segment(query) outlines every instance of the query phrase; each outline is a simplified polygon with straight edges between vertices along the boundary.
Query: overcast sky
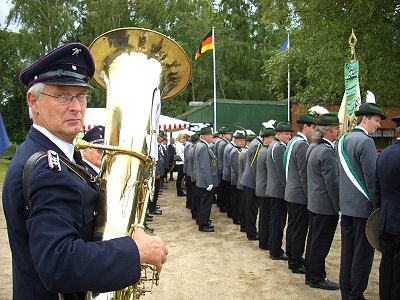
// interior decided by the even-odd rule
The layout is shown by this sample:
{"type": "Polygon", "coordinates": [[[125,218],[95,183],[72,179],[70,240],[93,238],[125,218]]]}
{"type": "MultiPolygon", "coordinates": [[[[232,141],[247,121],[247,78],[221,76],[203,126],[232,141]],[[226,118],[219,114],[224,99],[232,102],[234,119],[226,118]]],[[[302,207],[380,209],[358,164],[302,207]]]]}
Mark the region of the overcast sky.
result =
{"type": "MultiPolygon", "coordinates": [[[[5,20],[8,14],[11,7],[11,0],[0,0],[0,28],[4,28],[6,23],[5,20]]],[[[8,28],[11,30],[12,30],[12,28],[8,28]]]]}

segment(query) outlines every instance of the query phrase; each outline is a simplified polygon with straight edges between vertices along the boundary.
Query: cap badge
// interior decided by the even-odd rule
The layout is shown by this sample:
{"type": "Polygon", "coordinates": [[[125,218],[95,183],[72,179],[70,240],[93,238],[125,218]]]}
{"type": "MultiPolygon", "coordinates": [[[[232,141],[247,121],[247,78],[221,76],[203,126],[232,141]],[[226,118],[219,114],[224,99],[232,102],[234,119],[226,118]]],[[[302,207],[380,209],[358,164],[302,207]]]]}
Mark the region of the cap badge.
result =
{"type": "Polygon", "coordinates": [[[74,56],[74,55],[78,56],[82,50],[79,48],[73,48],[72,51],[72,56],[74,56]]]}

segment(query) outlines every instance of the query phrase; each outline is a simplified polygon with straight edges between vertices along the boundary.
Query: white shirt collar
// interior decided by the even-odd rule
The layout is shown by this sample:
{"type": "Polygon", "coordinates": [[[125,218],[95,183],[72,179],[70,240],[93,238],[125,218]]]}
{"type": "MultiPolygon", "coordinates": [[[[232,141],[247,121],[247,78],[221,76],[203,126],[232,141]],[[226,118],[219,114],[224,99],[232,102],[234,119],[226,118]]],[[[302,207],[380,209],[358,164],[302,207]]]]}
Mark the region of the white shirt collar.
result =
{"type": "Polygon", "coordinates": [[[300,136],[308,143],[307,137],[302,133],[300,132],[295,133],[300,136]]]}
{"type": "Polygon", "coordinates": [[[331,145],[331,147],[334,149],[335,148],[333,142],[325,138],[322,139],[326,141],[331,145]]]}
{"type": "Polygon", "coordinates": [[[89,161],[84,158],[82,158],[84,162],[86,162],[89,166],[93,168],[93,169],[98,175],[100,172],[100,168],[99,168],[93,164],[89,161]]]}
{"type": "Polygon", "coordinates": [[[365,132],[366,135],[369,135],[367,130],[364,128],[360,126],[356,126],[355,128],[360,129],[365,132]]]}
{"type": "MultiPolygon", "coordinates": [[[[74,151],[74,147],[73,144],[71,144],[62,140],[61,139],[50,132],[45,128],[37,124],[33,124],[32,126],[39,131],[48,138],[62,150],[69,160],[75,162],[73,158],[74,151]]],[[[53,149],[48,149],[51,150],[53,149]]]]}
{"type": "Polygon", "coordinates": [[[208,147],[211,145],[204,140],[202,138],[201,141],[203,141],[207,146],[208,144],[208,147]]]}

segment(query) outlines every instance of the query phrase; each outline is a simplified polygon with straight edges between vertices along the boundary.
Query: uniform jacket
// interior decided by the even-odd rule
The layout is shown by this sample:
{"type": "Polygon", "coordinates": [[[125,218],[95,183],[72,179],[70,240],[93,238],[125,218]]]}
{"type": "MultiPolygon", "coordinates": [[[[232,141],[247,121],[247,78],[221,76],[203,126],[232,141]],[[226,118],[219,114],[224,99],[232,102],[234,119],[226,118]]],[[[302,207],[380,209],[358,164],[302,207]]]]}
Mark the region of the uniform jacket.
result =
{"type": "Polygon", "coordinates": [[[189,176],[190,176],[188,170],[187,171],[188,165],[188,154],[190,147],[193,144],[190,142],[186,142],[184,149],[184,161],[183,170],[184,174],[188,175],[189,176]]]}
{"type": "Polygon", "coordinates": [[[226,181],[231,182],[231,159],[230,154],[233,148],[235,148],[231,141],[225,148],[224,150],[223,163],[223,170],[222,179],[226,181]]]}
{"type": "Polygon", "coordinates": [[[257,137],[250,143],[248,151],[246,162],[246,166],[240,183],[244,186],[254,189],[255,189],[256,183],[256,170],[257,158],[258,152],[262,144],[263,144],[260,138],[261,137],[257,137]]]}
{"type": "Polygon", "coordinates": [[[347,155],[356,174],[368,191],[371,202],[355,187],[346,174],[341,163],[339,163],[340,179],[340,191],[339,195],[340,205],[340,210],[344,215],[349,216],[363,218],[368,218],[373,210],[373,202],[375,205],[375,172],[377,155],[375,145],[373,139],[359,129],[356,128],[347,135],[344,141],[344,147],[347,153],[347,155]]]}
{"type": "Polygon", "coordinates": [[[339,210],[339,188],[338,165],[336,155],[334,150],[330,144],[323,139],[323,142],[314,147],[309,149],[308,155],[307,172],[308,196],[308,204],[307,209],[314,213],[325,215],[336,215],[339,210]]]}
{"type": "Polygon", "coordinates": [[[289,164],[287,170],[286,178],[285,197],[284,199],[289,202],[294,203],[307,205],[307,164],[306,155],[308,147],[307,141],[303,137],[299,135],[299,140],[294,143],[288,161],[289,164]]]}
{"type": "Polygon", "coordinates": [[[256,196],[261,197],[267,197],[266,191],[267,189],[267,180],[268,176],[267,165],[267,152],[268,148],[264,143],[263,145],[259,151],[257,158],[256,180],[255,192],[256,196]]]}
{"type": "Polygon", "coordinates": [[[156,176],[161,176],[161,177],[165,176],[166,172],[166,161],[168,162],[167,154],[162,144],[158,144],[158,159],[156,165],[156,176]]]}
{"type": "Polygon", "coordinates": [[[214,188],[217,187],[218,182],[217,181],[217,162],[214,154],[205,141],[200,140],[196,145],[195,154],[196,176],[196,186],[200,188],[206,188],[210,185],[213,185],[214,188]]]}
{"type": "Polygon", "coordinates": [[[267,184],[267,190],[266,194],[270,197],[279,198],[283,199],[285,194],[285,187],[286,183],[285,176],[283,161],[283,157],[286,147],[286,146],[283,142],[276,138],[274,140],[269,146],[267,152],[267,169],[268,173],[267,184]]]}
{"type": "Polygon", "coordinates": [[[231,149],[230,153],[231,169],[231,177],[230,175],[231,181],[230,179],[231,185],[232,185],[236,187],[238,182],[239,170],[239,155],[241,151],[242,150],[235,146],[231,149]]]}
{"type": "Polygon", "coordinates": [[[400,140],[396,140],[394,144],[385,149],[379,156],[377,161],[376,176],[377,181],[376,190],[377,206],[381,208],[380,229],[385,232],[395,235],[400,236],[400,140]]]}
{"type": "Polygon", "coordinates": [[[247,147],[244,147],[240,153],[239,155],[238,168],[238,177],[237,188],[240,190],[244,190],[244,188],[242,184],[240,183],[246,166],[247,157],[247,153],[248,151],[247,147]]]}
{"type": "Polygon", "coordinates": [[[191,176],[191,181],[194,182],[196,181],[196,170],[195,155],[195,151],[197,143],[195,144],[191,144],[188,154],[188,165],[190,169],[190,172],[188,172],[189,176],[191,176]]]}
{"type": "Polygon", "coordinates": [[[216,155],[218,167],[218,173],[221,177],[223,174],[223,166],[224,152],[225,148],[228,144],[229,143],[226,139],[222,138],[217,142],[216,146],[217,152],[218,150],[218,155],[216,155]]]}
{"type": "Polygon", "coordinates": [[[9,167],[4,183],[2,200],[7,223],[8,234],[13,258],[13,279],[14,299],[59,299],[57,292],[101,291],[116,290],[132,284],[138,280],[140,275],[139,253],[135,243],[131,237],[124,237],[102,242],[90,242],[97,194],[96,190],[89,186],[61,164],[61,172],[49,169],[47,159],[42,159],[34,166],[29,181],[29,193],[32,206],[30,210],[26,210],[22,187],[22,172],[26,161],[33,154],[39,151],[52,150],[66,157],[62,151],[44,135],[32,127],[23,143],[19,147],[9,167]]]}

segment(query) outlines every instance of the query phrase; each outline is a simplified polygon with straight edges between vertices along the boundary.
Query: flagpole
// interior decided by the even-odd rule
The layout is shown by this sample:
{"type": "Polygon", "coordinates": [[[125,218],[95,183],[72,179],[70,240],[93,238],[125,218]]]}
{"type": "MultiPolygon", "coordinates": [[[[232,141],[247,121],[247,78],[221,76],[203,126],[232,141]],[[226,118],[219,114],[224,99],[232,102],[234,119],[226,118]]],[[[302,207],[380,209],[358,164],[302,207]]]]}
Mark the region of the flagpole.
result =
{"type": "Polygon", "coordinates": [[[214,97],[214,114],[213,118],[214,128],[214,132],[218,131],[217,130],[217,122],[216,118],[217,114],[217,110],[216,93],[216,67],[215,44],[215,36],[214,27],[212,27],[212,33],[213,51],[213,77],[214,85],[213,89],[214,97]]]}
{"type": "MultiPolygon", "coordinates": [[[[288,123],[290,123],[290,63],[289,59],[290,57],[288,56],[288,85],[287,96],[287,100],[288,104],[287,105],[288,123]]],[[[289,32],[288,34],[288,53],[289,55],[290,49],[290,45],[289,32]]]]}

